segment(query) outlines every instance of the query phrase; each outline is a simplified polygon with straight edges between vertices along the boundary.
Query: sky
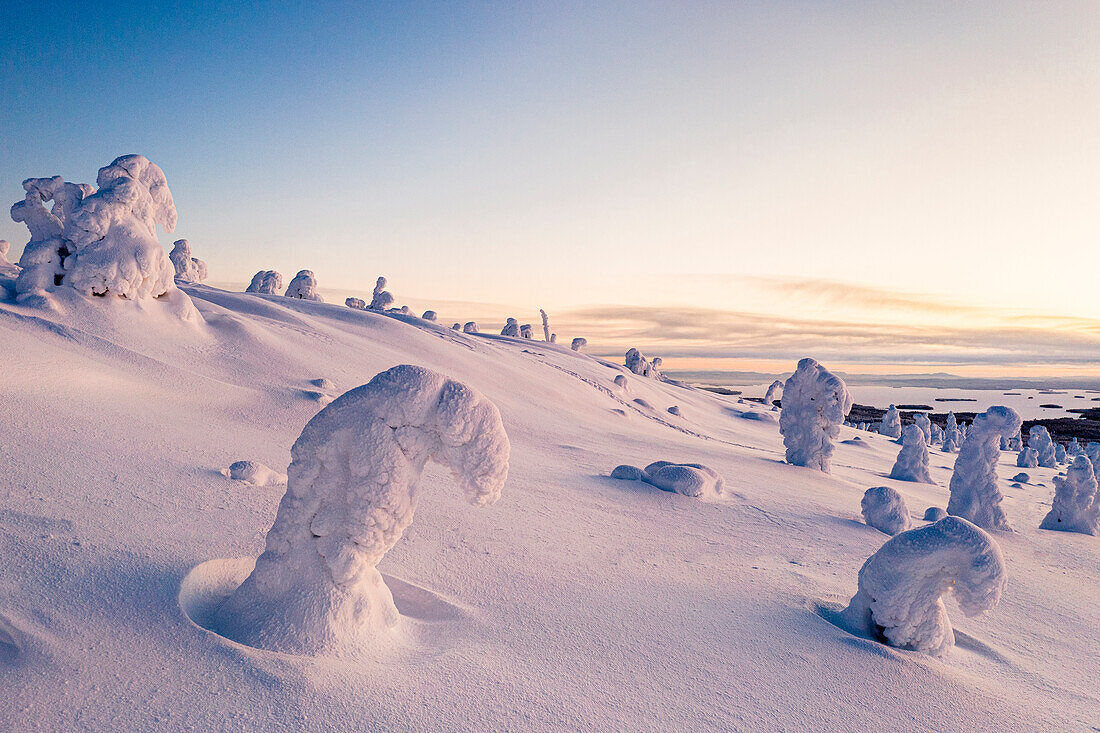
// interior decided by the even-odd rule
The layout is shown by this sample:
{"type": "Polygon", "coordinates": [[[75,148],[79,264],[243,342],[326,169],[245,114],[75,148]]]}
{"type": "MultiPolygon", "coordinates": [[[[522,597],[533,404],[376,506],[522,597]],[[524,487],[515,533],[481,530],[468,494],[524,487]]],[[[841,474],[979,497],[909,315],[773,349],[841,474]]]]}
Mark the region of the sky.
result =
{"type": "MultiPolygon", "coordinates": [[[[782,362],[809,354],[853,365],[1091,373],[1100,342],[1100,205],[1100,2],[570,2],[548,3],[200,3],[0,4],[0,202],[20,200],[22,178],[59,174],[74,182],[94,182],[96,170],[122,153],[143,153],[165,170],[180,216],[174,238],[186,237],[219,284],[246,282],[257,269],[314,270],[323,289],[361,295],[384,273],[399,302],[426,304],[461,321],[513,312],[525,323],[546,307],[560,326],[610,354],[635,344],[685,367],[717,368],[747,360],[782,362]]],[[[23,227],[3,218],[0,233],[17,255],[28,237],[23,227]]]]}

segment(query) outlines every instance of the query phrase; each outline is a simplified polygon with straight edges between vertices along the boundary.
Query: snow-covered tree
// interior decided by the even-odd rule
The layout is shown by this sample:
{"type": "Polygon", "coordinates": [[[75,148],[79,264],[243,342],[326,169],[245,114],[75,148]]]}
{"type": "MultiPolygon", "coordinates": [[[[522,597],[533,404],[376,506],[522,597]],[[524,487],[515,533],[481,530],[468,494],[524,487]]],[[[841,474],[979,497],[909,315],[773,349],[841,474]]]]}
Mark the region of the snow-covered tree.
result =
{"type": "Polygon", "coordinates": [[[519,333],[520,337],[526,339],[533,339],[533,330],[531,324],[524,324],[520,326],[519,333]]]}
{"type": "Polygon", "coordinates": [[[1029,431],[1028,446],[1034,449],[1038,455],[1039,466],[1043,467],[1052,468],[1056,466],[1056,451],[1050,435],[1047,429],[1041,425],[1033,425],[1029,431]]]}
{"type": "Polygon", "coordinates": [[[1018,455],[1016,465],[1021,468],[1034,468],[1038,467],[1038,455],[1034,448],[1027,446],[1022,449],[1018,455]]]}
{"type": "Polygon", "coordinates": [[[1022,434],[1018,431],[1016,435],[1012,436],[1009,440],[1008,450],[1016,452],[1020,451],[1023,447],[1022,434]]]}
{"type": "Polygon", "coordinates": [[[850,625],[872,638],[882,638],[892,646],[936,656],[946,655],[954,646],[953,630],[942,599],[943,594],[952,592],[966,616],[975,616],[996,606],[1006,585],[1007,574],[1002,554],[996,542],[982,529],[957,516],[949,516],[933,523],[895,535],[865,562],[859,573],[858,590],[844,613],[850,625]]]}
{"type": "Polygon", "coordinates": [[[944,430],[937,425],[931,424],[932,437],[929,445],[935,445],[937,444],[942,445],[944,440],[944,430]]]}
{"type": "Polygon", "coordinates": [[[192,256],[189,241],[185,239],[181,239],[174,242],[173,248],[169,255],[175,271],[175,279],[185,282],[199,283],[207,278],[207,266],[205,262],[192,256]]]}
{"type": "Polygon", "coordinates": [[[924,434],[926,445],[931,446],[933,437],[931,420],[926,413],[919,412],[914,414],[914,424],[918,426],[924,434]]]}
{"type": "Polygon", "coordinates": [[[1060,444],[1055,444],[1055,460],[1057,464],[1062,464],[1066,462],[1067,453],[1065,447],[1059,443],[1060,444]]]}
{"type": "Polygon", "coordinates": [[[571,350],[579,352],[583,350],[587,345],[587,340],[582,337],[577,337],[572,340],[571,345],[571,350]]]}
{"type": "Polygon", "coordinates": [[[961,441],[961,437],[958,427],[957,421],[953,412],[949,412],[946,421],[946,425],[944,429],[942,448],[943,452],[957,452],[961,441]]]}
{"type": "Polygon", "coordinates": [[[1013,435],[1020,428],[1021,418],[1015,410],[1004,406],[993,406],[975,418],[956,460],[950,484],[950,496],[947,509],[950,515],[962,517],[985,529],[992,530],[1009,530],[1008,521],[1000,504],[1003,497],[998,487],[998,481],[995,469],[999,458],[999,435],[1013,435]]]}
{"type": "Polygon", "coordinates": [[[861,512],[866,523],[870,526],[890,536],[908,530],[911,525],[909,512],[901,495],[891,487],[880,486],[871,488],[866,491],[861,501],[861,512]]]}
{"type": "Polygon", "coordinates": [[[803,358],[783,389],[783,409],[780,416],[780,431],[783,436],[788,463],[829,472],[831,457],[840,426],[852,407],[852,399],[843,381],[811,358],[803,358]]]}
{"type": "Polygon", "coordinates": [[[1084,449],[1085,455],[1088,457],[1094,468],[1094,473],[1096,473],[1099,481],[1100,479],[1100,443],[1094,442],[1088,442],[1084,449]]]}
{"type": "Polygon", "coordinates": [[[11,278],[17,277],[21,269],[19,266],[11,262],[8,258],[8,254],[10,250],[10,242],[6,240],[0,239],[0,277],[11,278]]]}
{"type": "Polygon", "coordinates": [[[1082,533],[1095,536],[1100,533],[1100,498],[1097,494],[1098,484],[1092,464],[1086,455],[1078,454],[1067,470],[1065,478],[1056,475],[1053,479],[1055,490],[1052,508],[1040,525],[1040,529],[1058,530],[1082,533]]]}
{"type": "Polygon", "coordinates": [[[630,348],[625,355],[625,366],[632,372],[641,376],[651,377],[655,377],[659,375],[657,367],[660,363],[660,359],[655,359],[656,364],[652,363],[644,357],[639,350],[635,348],[630,348]]]}
{"type": "Polygon", "coordinates": [[[422,316],[422,319],[432,322],[437,322],[437,313],[433,310],[425,310],[422,316]]]}
{"type": "Polygon", "coordinates": [[[1069,443],[1067,444],[1066,449],[1067,456],[1074,458],[1078,455],[1083,454],[1083,449],[1076,437],[1072,437],[1069,443]]]}
{"type": "Polygon", "coordinates": [[[549,326],[548,315],[544,309],[540,309],[540,314],[544,336],[544,340],[548,342],[552,341],[549,326]]]}
{"type": "Polygon", "coordinates": [[[893,438],[900,438],[902,434],[902,430],[900,414],[895,405],[891,404],[883,416],[879,432],[883,435],[893,438]]]}
{"type": "Polygon", "coordinates": [[[912,481],[924,483],[933,483],[929,471],[929,456],[923,431],[919,425],[912,424],[906,426],[903,433],[902,446],[891,472],[890,477],[897,480],[912,481]]]}
{"type": "Polygon", "coordinates": [[[501,336],[519,337],[519,326],[518,321],[514,318],[508,317],[506,323],[501,332],[501,336]]]}
{"type": "Polygon", "coordinates": [[[418,499],[418,479],[428,460],[447,465],[471,504],[482,506],[496,502],[508,473],[509,442],[496,407],[473,389],[424,368],[402,364],[378,375],[367,384],[342,395],[312,418],[293,446],[288,488],[252,573],[216,611],[215,626],[221,634],[245,644],[290,653],[346,652],[366,646],[399,623],[400,616],[376,566],[411,523],[418,499]]]}
{"type": "Polygon", "coordinates": [[[366,302],[362,299],[354,297],[349,297],[345,299],[345,305],[350,308],[360,310],[366,310],[367,306],[366,302]]]}
{"type": "Polygon", "coordinates": [[[766,391],[762,402],[767,406],[772,406],[774,401],[777,399],[782,392],[783,384],[782,380],[774,380],[769,386],[766,391]]]}
{"type": "Polygon", "coordinates": [[[247,287],[246,292],[252,293],[271,294],[277,294],[282,289],[283,283],[281,274],[273,270],[269,270],[265,271],[261,270],[254,275],[249,286],[247,287]]]}
{"type": "Polygon", "coordinates": [[[479,333],[479,328],[476,322],[471,321],[465,323],[462,328],[464,333],[475,334],[479,333]]]}
{"type": "Polygon", "coordinates": [[[323,302],[323,298],[317,293],[317,281],[312,271],[308,270],[301,270],[297,274],[290,283],[285,293],[285,297],[321,302],[323,302]]]}
{"type": "Polygon", "coordinates": [[[383,311],[390,307],[394,302],[394,296],[389,292],[385,290],[387,282],[385,277],[379,275],[372,293],[372,300],[368,308],[376,311],[383,311]]]}

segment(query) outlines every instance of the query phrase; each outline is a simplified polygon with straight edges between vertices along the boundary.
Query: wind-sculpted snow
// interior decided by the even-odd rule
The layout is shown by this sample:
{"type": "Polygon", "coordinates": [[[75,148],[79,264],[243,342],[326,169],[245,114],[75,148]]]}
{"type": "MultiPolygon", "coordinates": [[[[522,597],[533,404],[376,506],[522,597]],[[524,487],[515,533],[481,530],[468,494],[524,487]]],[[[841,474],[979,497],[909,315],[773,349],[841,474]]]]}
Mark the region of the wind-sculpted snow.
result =
{"type": "Polygon", "coordinates": [[[869,488],[865,493],[861,501],[861,512],[866,523],[870,526],[888,535],[894,535],[907,530],[911,527],[910,513],[901,495],[891,487],[880,486],[869,488]]]}
{"type": "Polygon", "coordinates": [[[250,293],[273,294],[277,294],[282,289],[283,283],[281,274],[273,270],[269,270],[265,271],[261,270],[254,275],[246,291],[250,293]]]}
{"type": "Polygon", "coordinates": [[[952,592],[966,616],[973,616],[994,608],[1002,596],[1007,577],[1004,561],[997,543],[982,529],[957,516],[949,516],[934,523],[895,535],[864,563],[858,575],[858,591],[843,614],[855,628],[873,638],[883,638],[889,645],[937,656],[945,656],[954,647],[954,633],[942,599],[945,593],[952,592]]]}
{"type": "Polygon", "coordinates": [[[811,358],[804,358],[798,364],[796,371],[786,382],[783,389],[783,407],[779,421],[788,463],[829,472],[831,457],[834,451],[834,442],[839,434],[839,428],[852,406],[852,400],[843,381],[811,358]]]}
{"type": "Polygon", "coordinates": [[[372,293],[372,300],[368,309],[379,311],[383,311],[392,306],[395,300],[394,296],[389,292],[385,290],[387,283],[387,279],[379,275],[372,293]]]}
{"type": "Polygon", "coordinates": [[[1056,450],[1051,437],[1047,428],[1041,425],[1033,425],[1029,430],[1028,446],[1034,449],[1038,456],[1038,465],[1041,467],[1053,468],[1057,465],[1056,450]]]}
{"type": "Polygon", "coordinates": [[[985,529],[994,530],[1010,530],[1007,518],[1000,504],[1003,497],[998,487],[996,467],[1000,455],[999,440],[1002,435],[1011,436],[1020,429],[1021,419],[1014,409],[1003,406],[992,406],[984,413],[976,415],[956,460],[950,484],[950,496],[947,509],[949,514],[964,518],[985,529]]]}
{"type": "Polygon", "coordinates": [[[1029,446],[1024,448],[1018,453],[1016,465],[1021,468],[1035,468],[1039,466],[1038,459],[1038,455],[1034,448],[1029,446]]]}
{"type": "Polygon", "coordinates": [[[902,434],[902,430],[900,414],[895,405],[891,404],[883,416],[879,432],[883,435],[893,438],[900,438],[902,434]]]}
{"type": "Polygon", "coordinates": [[[290,283],[285,293],[285,297],[321,302],[323,302],[323,298],[317,293],[317,281],[312,271],[308,270],[300,270],[290,283]]]}
{"type": "Polygon", "coordinates": [[[410,524],[417,504],[419,475],[428,459],[446,465],[472,505],[483,506],[497,501],[508,474],[509,442],[496,407],[473,389],[419,366],[401,365],[375,376],[369,383],[344,394],[311,419],[292,448],[288,487],[254,571],[217,612],[217,629],[226,636],[252,646],[297,653],[352,651],[396,625],[400,616],[375,566],[410,524]]]}
{"type": "Polygon", "coordinates": [[[956,418],[953,412],[949,412],[946,421],[946,425],[943,432],[942,446],[942,450],[946,452],[957,452],[961,441],[961,437],[956,418]]]}
{"type": "Polygon", "coordinates": [[[192,256],[189,240],[181,239],[175,242],[169,256],[174,268],[176,279],[185,282],[199,283],[207,278],[207,266],[205,262],[192,256]]]}
{"type": "Polygon", "coordinates": [[[1097,495],[1098,485],[1092,464],[1086,455],[1081,454],[1076,456],[1073,462],[1067,470],[1065,478],[1056,475],[1053,479],[1055,490],[1051,509],[1040,525],[1041,529],[1077,532],[1095,536],[1100,532],[1100,502],[1097,495]]]}
{"type": "Polygon", "coordinates": [[[919,425],[913,424],[905,426],[902,439],[902,447],[890,474],[891,478],[899,480],[926,483],[933,483],[929,469],[929,456],[923,430],[919,425]]]}

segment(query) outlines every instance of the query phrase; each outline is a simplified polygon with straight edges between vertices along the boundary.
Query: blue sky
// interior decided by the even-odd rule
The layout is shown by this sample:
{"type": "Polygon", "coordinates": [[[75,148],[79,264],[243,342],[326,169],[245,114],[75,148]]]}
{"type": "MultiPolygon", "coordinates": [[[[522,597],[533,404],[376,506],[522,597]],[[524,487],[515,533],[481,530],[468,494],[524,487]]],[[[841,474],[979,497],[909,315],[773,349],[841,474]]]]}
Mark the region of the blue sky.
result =
{"type": "MultiPolygon", "coordinates": [[[[1100,178],[1100,6],[1094,2],[892,2],[438,3],[268,4],[83,4],[0,7],[0,200],[16,202],[23,177],[62,174],[68,181],[93,182],[96,170],[121,153],[140,152],[164,168],[180,213],[175,237],[186,237],[220,282],[242,282],[258,269],[314,269],[323,287],[369,291],[377,274],[386,274],[397,297],[561,308],[601,303],[645,307],[679,306],[836,319],[836,303],[756,294],[728,285],[734,277],[810,279],[934,297],[969,307],[1100,318],[1094,273],[1100,270],[1100,218],[1094,214],[1100,178]]],[[[26,231],[4,218],[0,232],[19,252],[26,231]]],[[[908,325],[928,314],[920,309],[897,319],[908,325]]]]}

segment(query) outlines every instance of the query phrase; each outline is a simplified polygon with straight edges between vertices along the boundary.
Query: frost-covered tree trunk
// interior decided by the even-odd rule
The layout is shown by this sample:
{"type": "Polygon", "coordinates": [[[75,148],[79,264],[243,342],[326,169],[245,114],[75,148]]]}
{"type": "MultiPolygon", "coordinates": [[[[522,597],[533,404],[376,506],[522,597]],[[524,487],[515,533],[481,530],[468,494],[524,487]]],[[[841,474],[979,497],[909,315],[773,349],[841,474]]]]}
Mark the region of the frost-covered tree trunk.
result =
{"type": "Polygon", "coordinates": [[[851,409],[852,400],[843,381],[810,357],[800,361],[795,372],[786,382],[783,389],[783,409],[780,415],[780,431],[783,436],[787,463],[829,472],[831,457],[840,426],[851,409]]]}
{"type": "Polygon", "coordinates": [[[1021,418],[1013,409],[1002,406],[993,406],[975,418],[956,460],[950,484],[950,497],[947,509],[949,514],[962,517],[987,530],[1011,530],[1001,505],[1002,495],[998,487],[998,478],[995,470],[999,456],[999,436],[1004,435],[1012,436],[1020,428],[1021,418]]]}

